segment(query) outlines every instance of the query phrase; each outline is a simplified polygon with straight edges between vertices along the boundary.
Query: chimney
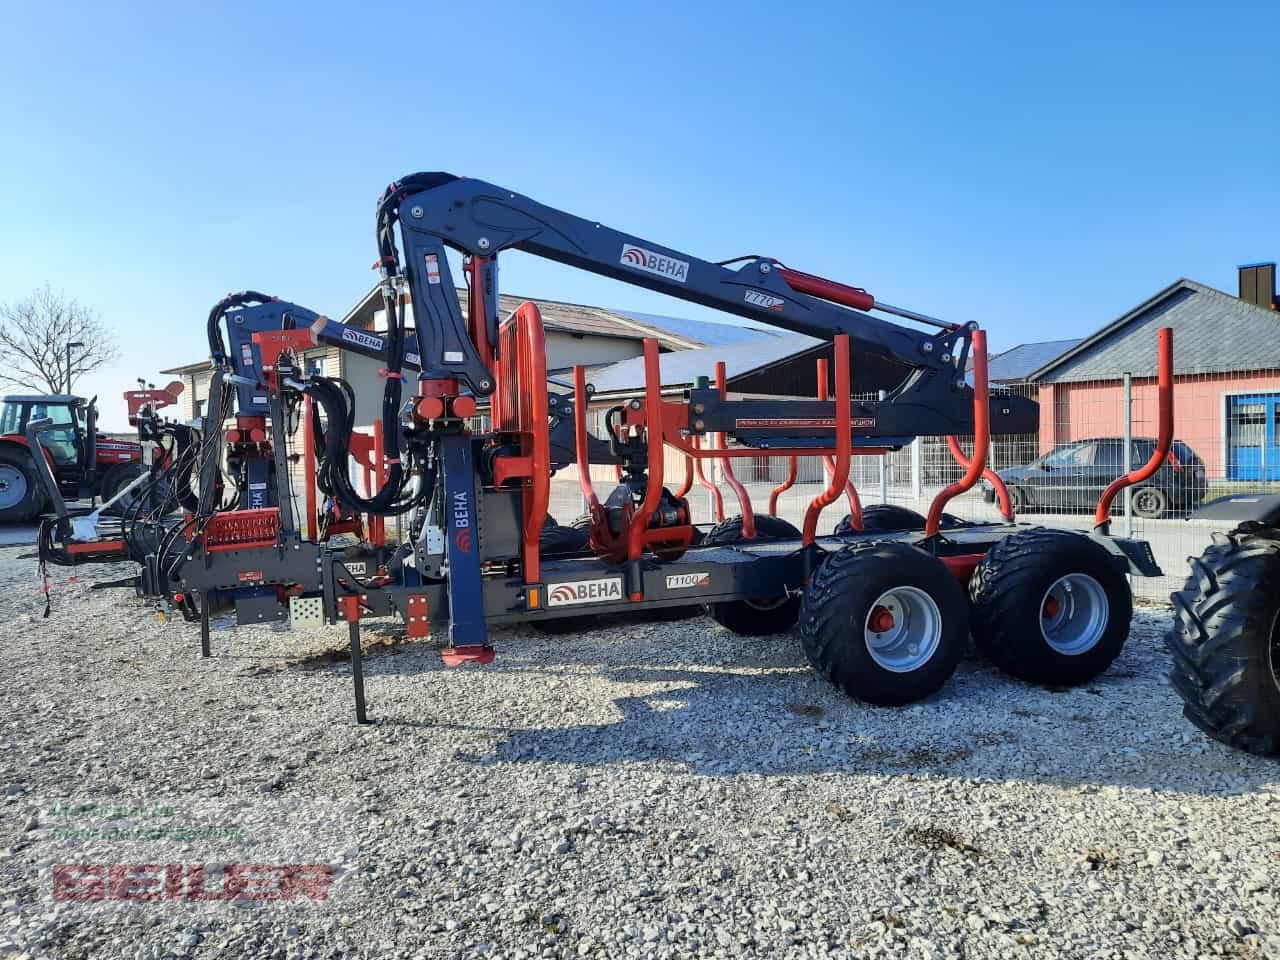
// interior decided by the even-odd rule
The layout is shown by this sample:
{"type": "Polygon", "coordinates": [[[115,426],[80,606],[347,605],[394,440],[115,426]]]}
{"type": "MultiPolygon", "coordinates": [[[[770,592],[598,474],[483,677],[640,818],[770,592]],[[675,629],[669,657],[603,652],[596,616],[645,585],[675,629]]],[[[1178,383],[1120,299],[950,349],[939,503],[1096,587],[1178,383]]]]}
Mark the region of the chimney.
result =
{"type": "Polygon", "coordinates": [[[1238,298],[1266,309],[1277,309],[1277,305],[1275,285],[1276,263],[1272,262],[1258,263],[1238,266],[1239,288],[1238,298]]]}

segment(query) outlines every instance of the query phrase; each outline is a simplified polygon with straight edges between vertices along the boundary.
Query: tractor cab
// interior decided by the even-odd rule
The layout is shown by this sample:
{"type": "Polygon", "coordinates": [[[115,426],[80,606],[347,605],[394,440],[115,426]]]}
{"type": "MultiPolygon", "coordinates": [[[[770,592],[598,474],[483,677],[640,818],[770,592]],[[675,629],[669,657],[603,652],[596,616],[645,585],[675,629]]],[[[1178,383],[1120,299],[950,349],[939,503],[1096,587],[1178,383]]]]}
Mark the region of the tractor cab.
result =
{"type": "Polygon", "coordinates": [[[93,404],[76,395],[6,395],[0,398],[0,435],[21,437],[29,422],[47,417],[53,421],[52,427],[41,434],[42,444],[51,456],[56,471],[60,474],[65,470],[82,472],[87,459],[87,447],[90,417],[97,413],[93,404]]]}

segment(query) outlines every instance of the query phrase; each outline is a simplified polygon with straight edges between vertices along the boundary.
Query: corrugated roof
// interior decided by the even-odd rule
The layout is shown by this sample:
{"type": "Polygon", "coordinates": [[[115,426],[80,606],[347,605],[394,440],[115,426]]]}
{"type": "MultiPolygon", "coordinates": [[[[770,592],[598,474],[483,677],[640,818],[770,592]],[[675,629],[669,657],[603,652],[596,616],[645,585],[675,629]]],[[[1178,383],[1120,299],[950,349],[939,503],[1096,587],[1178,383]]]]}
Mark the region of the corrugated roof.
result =
{"type": "Polygon", "coordinates": [[[614,314],[627,317],[644,325],[696,341],[706,346],[727,346],[738,343],[755,342],[780,335],[777,329],[754,325],[746,321],[731,323],[723,323],[628,311],[611,310],[614,314]]]}
{"type": "MultiPolygon", "coordinates": [[[[674,389],[689,385],[699,376],[713,377],[716,361],[724,361],[728,380],[755,372],[804,352],[824,345],[827,341],[799,334],[787,333],[771,335],[766,339],[723,347],[710,347],[660,355],[662,387],[674,389]]],[[[637,357],[615,363],[600,369],[590,378],[597,396],[641,390],[644,385],[643,358],[637,357]]]]}
{"type": "Polygon", "coordinates": [[[1021,344],[990,358],[988,362],[988,377],[991,382],[1022,382],[1032,373],[1080,343],[1083,338],[1059,340],[1021,344]]]}
{"type": "Polygon", "coordinates": [[[1120,378],[1125,372],[1138,376],[1156,375],[1156,330],[1166,326],[1173,328],[1175,374],[1186,374],[1280,369],[1280,313],[1248,303],[1232,295],[1183,277],[1032,373],[1028,379],[1044,382],[1071,382],[1120,378]]]}

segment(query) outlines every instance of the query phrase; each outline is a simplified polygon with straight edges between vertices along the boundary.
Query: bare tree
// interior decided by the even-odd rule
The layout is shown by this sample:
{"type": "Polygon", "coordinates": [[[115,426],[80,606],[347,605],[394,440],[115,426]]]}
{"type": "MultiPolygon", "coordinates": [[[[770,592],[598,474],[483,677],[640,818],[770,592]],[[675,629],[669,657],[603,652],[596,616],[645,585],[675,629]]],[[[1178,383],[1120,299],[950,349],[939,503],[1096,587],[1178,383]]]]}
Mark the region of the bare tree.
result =
{"type": "Polygon", "coordinates": [[[69,394],[78,378],[109,363],[118,353],[113,334],[94,312],[46,284],[24,300],[0,304],[0,382],[41,393],[69,394]]]}

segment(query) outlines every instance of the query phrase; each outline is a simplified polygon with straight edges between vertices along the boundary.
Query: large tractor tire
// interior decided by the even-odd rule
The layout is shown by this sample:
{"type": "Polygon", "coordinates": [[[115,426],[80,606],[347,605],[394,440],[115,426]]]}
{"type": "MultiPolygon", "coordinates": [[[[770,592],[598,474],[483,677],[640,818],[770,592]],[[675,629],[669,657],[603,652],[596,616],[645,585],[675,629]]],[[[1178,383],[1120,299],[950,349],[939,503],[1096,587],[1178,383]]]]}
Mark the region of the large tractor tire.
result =
{"type": "Polygon", "coordinates": [[[11,445],[0,448],[0,523],[18,523],[30,521],[40,513],[44,505],[44,496],[36,469],[27,450],[11,445]]]}
{"type": "Polygon", "coordinates": [[[1191,573],[1183,589],[1173,595],[1174,621],[1166,642],[1173,658],[1172,685],[1183,700],[1185,717],[1210,736],[1233,747],[1260,755],[1280,756],[1280,542],[1272,538],[1274,531],[1250,533],[1237,530],[1225,535],[1215,533],[1213,542],[1199,558],[1190,559],[1191,573]]]}
{"type": "Polygon", "coordinates": [[[1025,682],[1062,687],[1086,683],[1105,671],[1119,654],[1127,638],[1132,614],[1132,600],[1128,582],[1113,556],[1100,545],[1078,532],[1034,527],[1006,537],[991,547],[970,579],[971,630],[979,650],[1004,672],[1025,682]]]}
{"type": "MultiPolygon", "coordinates": [[[[896,504],[884,504],[867,505],[862,511],[863,533],[919,531],[923,531],[926,524],[926,518],[918,512],[896,504]]],[[[837,524],[833,532],[835,536],[839,536],[858,533],[852,528],[851,515],[846,514],[837,524]]],[[[942,513],[939,528],[946,529],[963,525],[964,521],[950,514],[942,513]]]]}
{"type": "MultiPolygon", "coordinates": [[[[99,495],[101,502],[106,503],[139,477],[147,473],[147,467],[139,461],[117,465],[108,470],[101,482],[99,495]]],[[[146,492],[146,488],[144,484],[108,508],[107,512],[126,516],[132,513],[146,492]]]]}
{"type": "Polygon", "coordinates": [[[884,542],[849,546],[827,557],[804,591],[799,640],[807,658],[817,671],[851,697],[876,705],[895,706],[914,702],[937,692],[954,673],[967,645],[967,612],[964,592],[941,561],[905,543],[884,542]]]}
{"type": "MultiPolygon", "coordinates": [[[[799,616],[801,601],[799,596],[780,595],[714,603],[708,605],[708,612],[716,622],[736,634],[748,636],[765,636],[787,632],[795,624],[799,616]]],[[[801,531],[788,522],[769,515],[754,516],[756,541],[768,541],[801,538],[801,531]]],[[[731,545],[753,542],[745,540],[742,530],[742,518],[736,515],[716,524],[706,535],[702,542],[702,546],[731,545]]]]}

